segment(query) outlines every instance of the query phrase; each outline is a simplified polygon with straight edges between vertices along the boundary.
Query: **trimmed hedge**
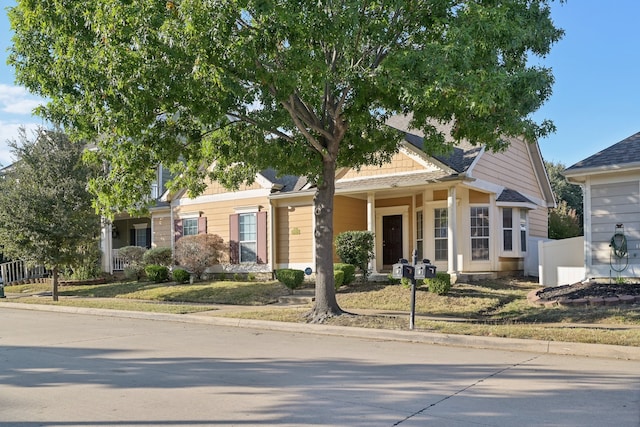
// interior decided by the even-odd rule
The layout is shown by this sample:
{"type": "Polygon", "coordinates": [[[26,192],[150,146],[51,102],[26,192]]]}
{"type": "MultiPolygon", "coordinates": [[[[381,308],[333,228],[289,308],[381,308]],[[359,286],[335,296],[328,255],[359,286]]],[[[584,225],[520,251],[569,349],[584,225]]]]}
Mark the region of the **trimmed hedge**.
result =
{"type": "Polygon", "coordinates": [[[351,264],[341,263],[335,263],[334,266],[334,271],[343,271],[344,275],[343,284],[348,285],[352,283],[355,279],[356,266],[351,264]]]}
{"type": "Polygon", "coordinates": [[[173,261],[173,256],[171,248],[167,247],[158,247],[147,250],[143,255],[142,262],[146,265],[158,265],[167,267],[171,265],[173,261]]]}
{"type": "Polygon", "coordinates": [[[301,286],[304,280],[304,271],[300,270],[292,269],[280,269],[276,271],[276,276],[277,280],[283,283],[289,289],[293,290],[301,286]]]}
{"type": "Polygon", "coordinates": [[[424,283],[428,286],[430,292],[434,293],[438,295],[444,295],[448,293],[452,287],[451,282],[451,278],[450,274],[443,272],[436,272],[436,278],[424,279],[424,283]]]}
{"type": "Polygon", "coordinates": [[[145,271],[147,278],[155,283],[163,282],[168,280],[169,276],[169,269],[165,266],[154,264],[145,266],[145,271]]]}
{"type": "Polygon", "coordinates": [[[336,291],[343,285],[345,274],[344,270],[334,270],[334,275],[335,289],[336,291]]]}
{"type": "Polygon", "coordinates": [[[178,283],[185,283],[189,281],[191,276],[189,272],[184,269],[179,268],[175,268],[172,272],[172,276],[174,281],[178,283]]]}

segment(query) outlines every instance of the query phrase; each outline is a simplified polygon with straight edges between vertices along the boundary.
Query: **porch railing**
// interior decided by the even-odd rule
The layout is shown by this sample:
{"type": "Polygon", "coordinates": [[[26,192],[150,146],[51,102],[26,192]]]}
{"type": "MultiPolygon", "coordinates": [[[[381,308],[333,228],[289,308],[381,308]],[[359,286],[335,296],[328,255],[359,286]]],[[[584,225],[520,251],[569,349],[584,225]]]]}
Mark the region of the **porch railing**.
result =
{"type": "Polygon", "coordinates": [[[46,276],[47,270],[42,266],[28,267],[24,261],[18,260],[16,261],[12,261],[0,264],[0,281],[5,286],[24,280],[36,278],[41,278],[46,276]]]}
{"type": "Polygon", "coordinates": [[[119,256],[118,249],[114,249],[113,248],[111,257],[112,269],[114,271],[123,271],[125,267],[125,263],[123,258],[119,256]]]}

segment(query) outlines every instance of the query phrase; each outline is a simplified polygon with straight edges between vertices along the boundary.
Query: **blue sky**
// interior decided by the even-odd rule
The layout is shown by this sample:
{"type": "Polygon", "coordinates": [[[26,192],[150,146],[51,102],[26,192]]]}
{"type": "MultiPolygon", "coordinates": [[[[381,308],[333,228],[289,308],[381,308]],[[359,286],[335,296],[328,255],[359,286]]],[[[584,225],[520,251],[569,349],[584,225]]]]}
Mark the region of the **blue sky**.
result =
{"type": "MultiPolygon", "coordinates": [[[[555,23],[566,31],[564,39],[554,46],[551,54],[540,62],[544,65],[552,67],[556,81],[552,97],[533,117],[539,121],[545,118],[553,120],[557,127],[557,133],[539,141],[542,153],[546,160],[562,163],[569,166],[635,133],[640,131],[640,93],[639,74],[640,60],[639,49],[640,33],[637,29],[637,18],[640,14],[640,0],[613,0],[607,3],[600,0],[568,0],[565,4],[553,3],[553,16],[555,23]]],[[[39,100],[14,84],[13,69],[6,65],[7,50],[11,42],[6,8],[15,4],[13,0],[0,0],[0,164],[7,165],[11,160],[5,141],[16,138],[18,126],[33,128],[42,122],[39,118],[31,116],[30,112],[39,100]]]]}

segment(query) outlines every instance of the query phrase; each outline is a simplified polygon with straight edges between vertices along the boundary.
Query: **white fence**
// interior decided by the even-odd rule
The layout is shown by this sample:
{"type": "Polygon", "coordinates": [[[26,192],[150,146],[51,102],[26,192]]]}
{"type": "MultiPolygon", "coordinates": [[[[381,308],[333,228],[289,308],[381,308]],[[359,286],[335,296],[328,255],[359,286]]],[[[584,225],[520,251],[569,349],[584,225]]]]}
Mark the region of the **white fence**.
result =
{"type": "Polygon", "coordinates": [[[0,264],[0,281],[3,285],[7,285],[24,280],[35,278],[40,278],[45,276],[47,272],[43,266],[27,267],[24,261],[17,260],[19,261],[12,261],[0,264]]]}
{"type": "Polygon", "coordinates": [[[584,280],[586,272],[584,262],[584,237],[576,237],[567,239],[546,241],[538,242],[539,273],[539,283],[546,287],[563,285],[575,283],[584,280]]]}

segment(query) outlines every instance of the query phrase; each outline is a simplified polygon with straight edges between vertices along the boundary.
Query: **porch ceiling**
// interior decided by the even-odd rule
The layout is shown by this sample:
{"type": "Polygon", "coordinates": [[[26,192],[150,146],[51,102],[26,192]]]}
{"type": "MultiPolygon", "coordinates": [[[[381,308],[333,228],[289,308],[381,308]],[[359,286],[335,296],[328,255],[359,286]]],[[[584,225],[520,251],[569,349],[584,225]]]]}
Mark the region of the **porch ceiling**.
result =
{"type": "Polygon", "coordinates": [[[341,194],[366,191],[384,191],[395,190],[399,188],[416,187],[423,186],[427,184],[439,182],[445,178],[450,178],[450,175],[442,171],[427,172],[401,175],[383,176],[378,176],[340,181],[336,182],[336,193],[341,194]]]}

